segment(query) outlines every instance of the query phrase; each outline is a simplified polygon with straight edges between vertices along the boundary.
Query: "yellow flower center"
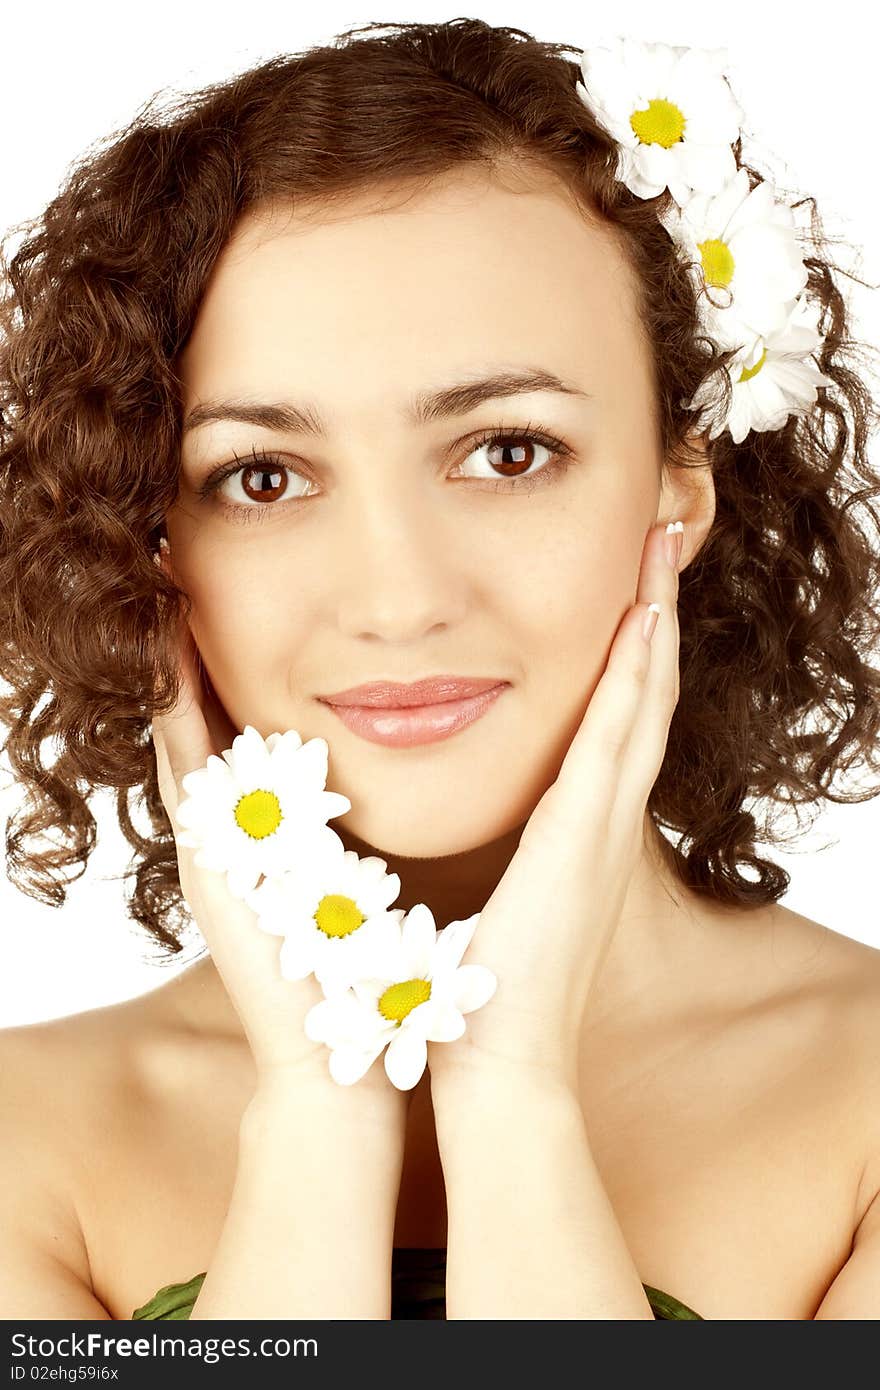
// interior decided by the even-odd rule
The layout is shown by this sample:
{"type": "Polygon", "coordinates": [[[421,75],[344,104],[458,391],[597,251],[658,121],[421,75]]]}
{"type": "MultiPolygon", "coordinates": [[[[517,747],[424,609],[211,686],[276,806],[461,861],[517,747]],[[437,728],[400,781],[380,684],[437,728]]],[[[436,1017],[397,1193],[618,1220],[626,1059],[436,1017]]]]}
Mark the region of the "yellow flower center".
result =
{"type": "Polygon", "coordinates": [[[755,365],[750,368],[744,369],[738,379],[740,383],[745,382],[753,378],[762,368],[766,359],[766,347],[755,365]]]}
{"type": "Polygon", "coordinates": [[[344,938],[359,928],[366,919],[352,899],[346,896],[337,894],[330,894],[323,896],[313,916],[317,926],[327,937],[344,938]]]}
{"type": "Polygon", "coordinates": [[[260,840],[274,833],[283,819],[279,800],[275,793],[262,789],[256,789],[240,798],[235,808],[234,817],[240,828],[253,839],[260,840]]]}
{"type": "Polygon", "coordinates": [[[734,273],[735,263],[729,247],[725,242],[719,239],[710,239],[698,244],[698,248],[701,254],[703,271],[707,284],[723,287],[728,287],[734,273]]]}
{"type": "Polygon", "coordinates": [[[631,127],[639,140],[644,144],[656,143],[668,149],[681,140],[686,124],[686,118],[677,106],[665,99],[654,98],[650,102],[647,109],[633,112],[630,118],[631,127]]]}
{"type": "Polygon", "coordinates": [[[378,1009],[386,1019],[400,1023],[415,1007],[427,1001],[431,994],[431,984],[423,979],[412,979],[407,981],[396,983],[385,990],[378,1001],[378,1009]]]}

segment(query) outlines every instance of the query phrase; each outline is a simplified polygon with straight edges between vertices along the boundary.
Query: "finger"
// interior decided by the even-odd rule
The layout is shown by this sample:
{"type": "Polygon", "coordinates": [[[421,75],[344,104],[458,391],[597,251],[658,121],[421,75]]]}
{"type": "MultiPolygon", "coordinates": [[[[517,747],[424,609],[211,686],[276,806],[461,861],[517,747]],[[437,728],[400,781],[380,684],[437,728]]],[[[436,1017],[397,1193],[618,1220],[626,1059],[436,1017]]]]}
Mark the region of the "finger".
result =
{"type": "Polygon", "coordinates": [[[537,807],[524,834],[541,839],[608,833],[622,794],[631,808],[634,794],[647,796],[656,774],[650,775],[650,760],[641,767],[637,756],[633,773],[630,755],[637,728],[640,732],[641,757],[653,730],[654,743],[659,742],[658,722],[644,719],[651,700],[657,703],[656,686],[664,687],[664,671],[671,660],[667,634],[677,588],[677,576],[665,561],[666,526],[661,524],[647,532],[640,571],[636,604],[626,612],[616,632],[604,670],[594,690],[556,780],[537,807]],[[648,644],[641,633],[650,602],[661,607],[656,626],[659,630],[666,612],[665,646],[659,659],[652,653],[658,630],[648,644]]]}
{"type": "Polygon", "coordinates": [[[651,658],[650,647],[641,633],[649,605],[641,603],[628,609],[617,629],[604,670],[588,702],[584,716],[568,748],[557,778],[541,799],[526,826],[520,841],[540,841],[542,855],[549,852],[554,841],[559,848],[593,842],[603,838],[615,805],[620,769],[646,688],[651,658]]]}
{"type": "Polygon", "coordinates": [[[175,815],[179,802],[178,791],[169,762],[160,720],[157,716],[151,723],[151,732],[156,760],[158,784],[161,798],[173,826],[175,823],[175,815]]]}
{"type": "Polygon", "coordinates": [[[178,666],[180,682],[177,699],[169,712],[160,721],[169,766],[180,798],[183,777],[189,772],[205,765],[213,749],[200,698],[201,680],[197,663],[197,650],[188,623],[181,618],[178,630],[178,666]]]}
{"type": "Polygon", "coordinates": [[[651,660],[642,702],[638,711],[619,776],[617,800],[614,814],[627,828],[640,830],[646,804],[663,763],[670,726],[678,696],[679,680],[678,562],[670,566],[665,555],[665,528],[659,528],[660,544],[653,535],[645,548],[638,592],[639,600],[646,600],[652,593],[661,610],[651,644],[651,660]]]}

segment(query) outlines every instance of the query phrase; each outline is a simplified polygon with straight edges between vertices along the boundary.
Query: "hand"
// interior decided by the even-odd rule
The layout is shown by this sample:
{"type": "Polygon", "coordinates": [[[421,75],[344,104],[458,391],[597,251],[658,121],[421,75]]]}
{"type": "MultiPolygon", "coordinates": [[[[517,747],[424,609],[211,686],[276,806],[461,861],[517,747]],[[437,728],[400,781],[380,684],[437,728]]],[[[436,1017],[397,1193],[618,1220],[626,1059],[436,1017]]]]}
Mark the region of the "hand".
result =
{"type": "Polygon", "coordinates": [[[181,616],[178,627],[180,686],[177,702],[166,716],[155,715],[152,724],[160,794],[175,835],[181,891],[208,946],[224,985],[239,1016],[257,1067],[257,1090],[275,1093],[289,1082],[316,1081],[328,1096],[354,1109],[366,1099],[370,1107],[384,1106],[405,1122],[405,1100],[386,1078],[384,1069],[373,1068],[356,1088],[343,1088],[329,1076],[327,1048],[306,1037],[303,1024],[307,1011],[324,997],[320,986],[312,975],[301,981],[288,981],[280,975],[280,937],[262,931],[252,908],[229,893],[225,874],[195,864],[195,851],[178,842],[176,812],[182,794],[182,778],[190,771],[205,765],[210,754],[220,755],[231,742],[229,720],[201,679],[196,659],[197,647],[188,625],[181,616]]]}
{"type": "Polygon", "coordinates": [[[486,1005],[466,1016],[466,1032],[456,1041],[427,1045],[432,1081],[490,1070],[559,1081],[576,1093],[578,1044],[589,990],[617,924],[641,848],[645,805],[662,764],[671,719],[679,694],[678,569],[665,560],[666,524],[650,528],[644,547],[636,601],[619,624],[606,664],[556,779],[533,810],[508,867],[483,910],[462,964],[477,962],[497,975],[498,989],[486,1005]],[[657,602],[661,609],[650,646],[641,636],[649,602],[657,602]]]}

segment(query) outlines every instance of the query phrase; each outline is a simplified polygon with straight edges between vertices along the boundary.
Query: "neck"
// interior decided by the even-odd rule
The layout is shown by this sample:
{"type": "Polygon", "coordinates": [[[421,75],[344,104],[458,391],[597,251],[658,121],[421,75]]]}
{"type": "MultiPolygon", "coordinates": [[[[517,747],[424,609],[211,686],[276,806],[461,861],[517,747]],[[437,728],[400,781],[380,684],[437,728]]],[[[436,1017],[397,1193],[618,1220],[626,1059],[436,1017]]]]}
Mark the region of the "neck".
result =
{"type": "Polygon", "coordinates": [[[391,908],[408,911],[418,902],[430,906],[438,930],[450,921],[463,919],[481,910],[504,873],[518,845],[524,826],[519,825],[499,839],[462,854],[427,859],[411,858],[391,854],[370,845],[342,827],[334,827],[342,840],[346,850],[354,850],[359,856],[378,855],[386,862],[387,872],[397,874],[401,882],[401,891],[391,908]]]}

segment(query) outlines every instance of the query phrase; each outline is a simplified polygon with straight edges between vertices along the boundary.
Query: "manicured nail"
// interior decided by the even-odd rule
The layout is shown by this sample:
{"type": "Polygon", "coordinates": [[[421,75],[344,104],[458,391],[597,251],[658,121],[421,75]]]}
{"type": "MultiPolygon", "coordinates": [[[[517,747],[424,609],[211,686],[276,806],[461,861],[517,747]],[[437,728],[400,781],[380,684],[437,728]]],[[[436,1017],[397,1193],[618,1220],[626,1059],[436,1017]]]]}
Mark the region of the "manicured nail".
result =
{"type": "Polygon", "coordinates": [[[666,528],[666,538],[665,545],[667,561],[673,569],[677,569],[683,545],[683,522],[675,521],[668,524],[666,528]]]}
{"type": "Polygon", "coordinates": [[[659,604],[653,602],[650,603],[643,622],[642,634],[646,642],[650,642],[652,636],[659,616],[660,610],[659,604]]]}

